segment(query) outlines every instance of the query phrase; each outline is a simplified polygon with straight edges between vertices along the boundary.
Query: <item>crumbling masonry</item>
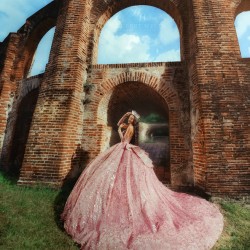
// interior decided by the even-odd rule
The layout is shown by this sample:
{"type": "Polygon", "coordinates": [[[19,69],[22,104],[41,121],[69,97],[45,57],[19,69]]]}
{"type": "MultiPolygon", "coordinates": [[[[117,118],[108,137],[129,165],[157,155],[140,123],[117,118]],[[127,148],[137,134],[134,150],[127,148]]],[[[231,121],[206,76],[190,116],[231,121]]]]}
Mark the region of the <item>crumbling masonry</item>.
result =
{"type": "Polygon", "coordinates": [[[250,10],[250,0],[113,0],[55,0],[29,18],[24,26],[16,33],[11,33],[0,45],[0,140],[1,168],[10,172],[19,172],[19,185],[34,185],[38,184],[60,186],[64,179],[75,166],[92,159],[108,146],[112,132],[115,128],[114,120],[125,110],[119,100],[125,101],[129,104],[138,98],[137,91],[130,91],[133,86],[140,89],[140,93],[162,107],[169,118],[170,180],[172,188],[195,186],[200,188],[206,192],[215,196],[227,196],[236,197],[249,195],[250,187],[249,169],[250,158],[250,59],[241,58],[234,22],[237,15],[243,11],[250,10]],[[107,20],[113,15],[124,8],[141,4],[153,6],[161,9],[173,17],[179,29],[181,48],[181,62],[167,63],[141,63],[106,65],[97,64],[97,51],[99,35],[107,20]],[[37,45],[45,33],[55,25],[56,29],[49,60],[44,74],[29,78],[27,77],[37,45]],[[114,102],[118,108],[112,109],[114,102]]]}

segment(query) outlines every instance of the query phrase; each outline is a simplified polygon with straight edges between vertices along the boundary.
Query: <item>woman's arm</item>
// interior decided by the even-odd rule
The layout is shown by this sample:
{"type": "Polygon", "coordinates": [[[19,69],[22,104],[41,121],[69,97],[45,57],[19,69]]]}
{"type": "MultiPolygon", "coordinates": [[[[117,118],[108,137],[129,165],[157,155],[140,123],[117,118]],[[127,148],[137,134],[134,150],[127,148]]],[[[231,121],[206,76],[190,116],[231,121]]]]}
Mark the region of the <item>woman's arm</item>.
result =
{"type": "Polygon", "coordinates": [[[118,131],[121,141],[123,140],[123,134],[121,130],[121,127],[119,125],[118,131]]]}
{"type": "Polygon", "coordinates": [[[127,129],[128,125],[124,123],[123,123],[119,125],[118,132],[121,140],[123,140],[124,136],[124,132],[122,132],[122,129],[127,129]]]}
{"type": "Polygon", "coordinates": [[[123,115],[123,116],[119,121],[117,124],[119,127],[121,125],[128,116],[132,114],[131,112],[127,112],[127,113],[123,115]]]}

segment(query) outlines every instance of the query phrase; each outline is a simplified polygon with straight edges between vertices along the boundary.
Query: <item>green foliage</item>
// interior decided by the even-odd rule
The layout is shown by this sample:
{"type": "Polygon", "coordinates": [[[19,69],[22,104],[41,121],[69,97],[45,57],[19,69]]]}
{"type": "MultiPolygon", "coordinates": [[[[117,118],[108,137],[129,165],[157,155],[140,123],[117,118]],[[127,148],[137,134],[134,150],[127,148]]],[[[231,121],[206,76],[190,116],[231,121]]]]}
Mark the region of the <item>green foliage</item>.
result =
{"type": "Polygon", "coordinates": [[[149,115],[145,117],[141,117],[140,121],[146,123],[160,123],[164,122],[163,123],[167,122],[166,118],[163,117],[156,113],[153,113],[149,114],[149,115]]]}
{"type": "MultiPolygon", "coordinates": [[[[61,222],[59,220],[63,207],[65,201],[72,187],[68,185],[60,191],[51,189],[41,188],[26,188],[17,186],[13,180],[10,180],[0,173],[0,249],[31,250],[52,250],[57,249],[64,250],[75,250],[79,248],[67,234],[63,231],[61,222]]],[[[243,204],[223,200],[219,204],[225,220],[225,226],[221,237],[213,249],[216,250],[245,250],[250,249],[250,241],[249,237],[250,227],[250,214],[249,207],[243,204]]]]}

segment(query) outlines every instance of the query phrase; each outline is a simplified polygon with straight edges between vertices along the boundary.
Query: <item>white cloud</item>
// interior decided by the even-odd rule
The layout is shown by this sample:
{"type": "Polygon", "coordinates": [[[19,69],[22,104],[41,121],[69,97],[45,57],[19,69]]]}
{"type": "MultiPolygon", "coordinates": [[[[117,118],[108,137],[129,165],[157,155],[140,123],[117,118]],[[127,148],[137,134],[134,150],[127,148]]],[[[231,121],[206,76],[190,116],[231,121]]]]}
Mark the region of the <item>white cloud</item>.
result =
{"type": "Polygon", "coordinates": [[[150,38],[147,36],[140,36],[132,34],[123,34],[119,35],[115,33],[117,33],[121,27],[121,23],[118,15],[108,21],[101,34],[99,48],[98,63],[122,63],[143,62],[150,60],[149,50],[150,46],[150,38]]]}
{"type": "MultiPolygon", "coordinates": [[[[168,44],[174,42],[179,39],[179,32],[173,20],[165,18],[160,24],[160,31],[158,37],[152,38],[148,35],[138,35],[134,32],[130,33],[123,33],[122,24],[120,20],[119,14],[111,18],[106,24],[103,29],[100,37],[99,44],[98,63],[105,64],[141,62],[166,61],[180,61],[180,52],[179,48],[168,50],[168,44]],[[164,46],[165,50],[166,51],[159,54],[159,50],[157,46],[161,46],[161,50],[164,46]]],[[[140,9],[135,8],[135,13],[140,14],[140,9]]]]}
{"type": "Polygon", "coordinates": [[[121,22],[119,18],[119,15],[116,15],[114,16],[110,19],[108,21],[105,25],[102,32],[105,32],[105,34],[110,35],[111,35],[117,32],[122,26],[121,22]]]}
{"type": "Polygon", "coordinates": [[[100,54],[99,57],[99,63],[123,63],[142,62],[149,61],[150,57],[149,52],[148,54],[149,48],[148,38],[144,37],[144,38],[134,35],[127,34],[117,35],[113,34],[113,36],[103,38],[102,42],[99,47],[100,54]]]}
{"type": "Polygon", "coordinates": [[[141,7],[137,6],[133,6],[131,9],[131,13],[141,21],[144,20],[144,21],[146,20],[146,16],[144,15],[141,7]]]}
{"type": "Polygon", "coordinates": [[[161,21],[160,26],[160,30],[158,40],[163,44],[167,45],[178,40],[180,36],[179,35],[179,31],[176,24],[175,23],[172,19],[168,18],[165,18],[161,21]]]}
{"type": "Polygon", "coordinates": [[[243,12],[241,13],[236,17],[235,24],[236,29],[238,37],[241,38],[247,31],[249,27],[250,29],[250,11],[246,11],[248,12],[243,12]]]}
{"type": "Polygon", "coordinates": [[[172,50],[167,51],[157,56],[154,60],[156,62],[161,62],[172,61],[172,62],[176,61],[180,61],[180,51],[179,49],[177,50],[172,49],[172,50]]]}

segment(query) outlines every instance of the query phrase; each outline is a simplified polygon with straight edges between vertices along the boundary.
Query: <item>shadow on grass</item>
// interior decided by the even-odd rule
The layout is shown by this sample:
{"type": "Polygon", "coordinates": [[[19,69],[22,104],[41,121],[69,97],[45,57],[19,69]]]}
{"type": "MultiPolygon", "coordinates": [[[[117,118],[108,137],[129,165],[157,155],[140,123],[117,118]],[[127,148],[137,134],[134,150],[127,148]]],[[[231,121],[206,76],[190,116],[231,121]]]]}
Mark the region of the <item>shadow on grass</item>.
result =
{"type": "Polygon", "coordinates": [[[12,185],[16,185],[18,180],[19,176],[15,174],[11,174],[11,173],[0,168],[0,173],[2,177],[2,180],[0,182],[2,181],[6,183],[8,183],[12,185]]]}
{"type": "Polygon", "coordinates": [[[183,186],[173,187],[170,185],[166,185],[167,187],[168,188],[175,192],[180,193],[185,193],[189,195],[195,196],[201,198],[202,198],[208,201],[211,199],[211,195],[207,193],[202,189],[198,187],[194,186],[183,186]]]}
{"type": "Polygon", "coordinates": [[[62,219],[61,220],[61,215],[64,209],[65,204],[73,188],[82,172],[86,166],[89,159],[89,157],[88,152],[84,151],[79,144],[75,152],[72,156],[71,161],[71,168],[69,172],[65,178],[61,189],[54,202],[54,214],[56,223],[59,228],[63,231],[64,231],[64,223],[62,219]]]}

